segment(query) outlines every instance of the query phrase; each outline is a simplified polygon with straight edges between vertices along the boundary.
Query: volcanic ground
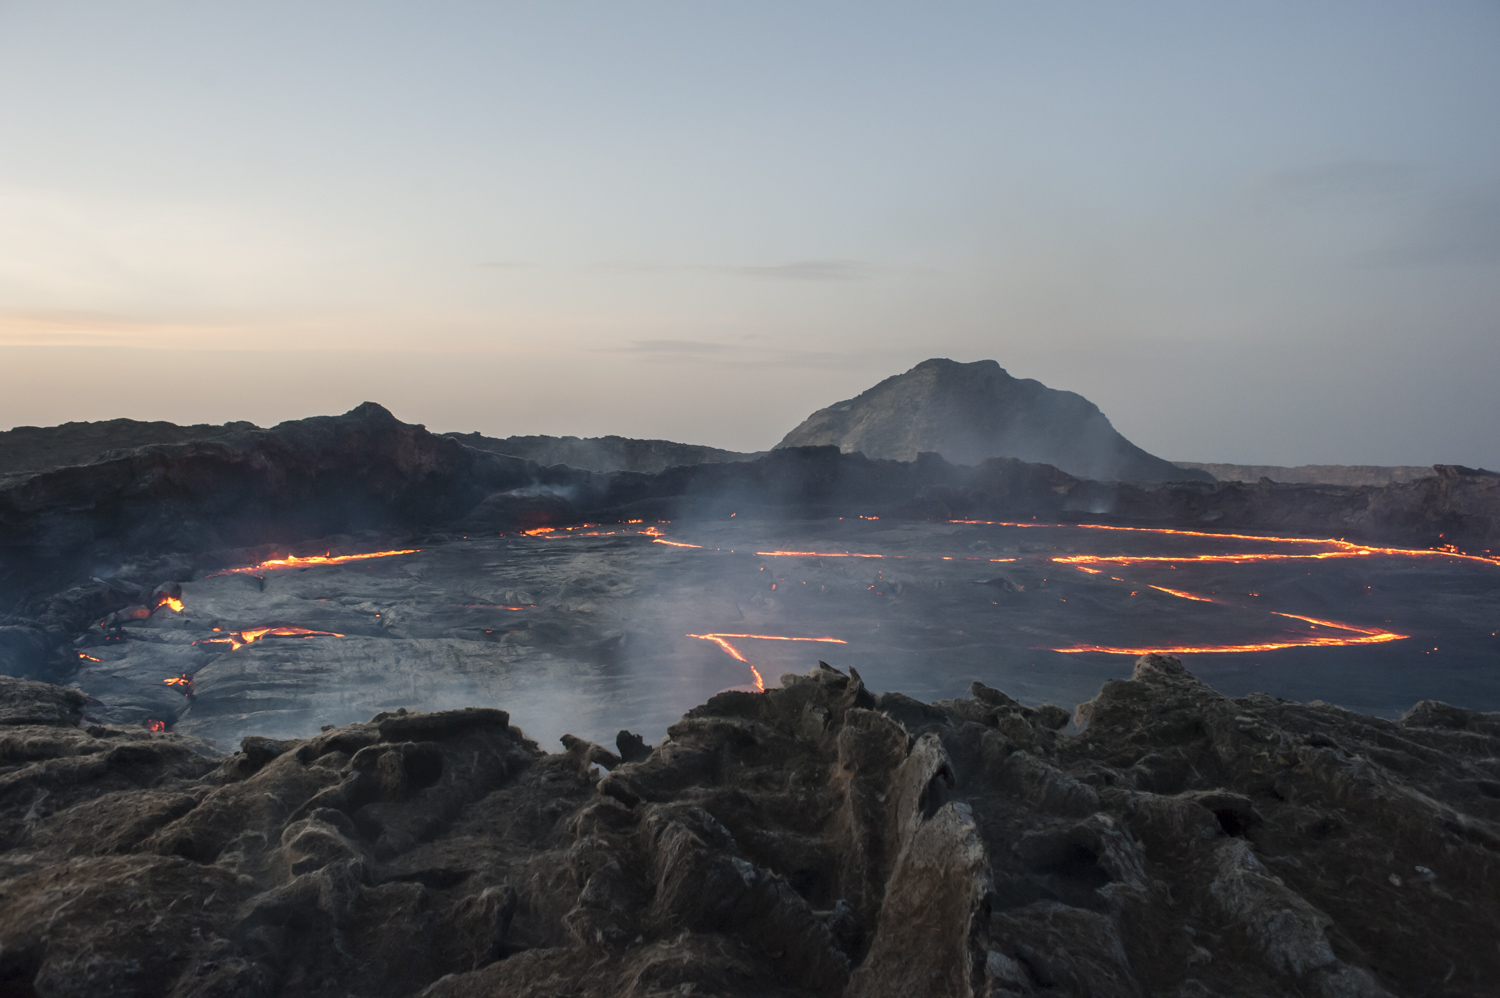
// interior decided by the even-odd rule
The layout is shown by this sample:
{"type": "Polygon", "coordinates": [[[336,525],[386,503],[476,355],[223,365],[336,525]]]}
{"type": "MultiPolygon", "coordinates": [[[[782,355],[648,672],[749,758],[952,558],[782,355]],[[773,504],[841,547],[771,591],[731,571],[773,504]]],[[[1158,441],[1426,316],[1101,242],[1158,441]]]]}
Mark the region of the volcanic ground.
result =
{"type": "Polygon", "coordinates": [[[1079,703],[1148,649],[1179,653],[1204,680],[1230,696],[1256,691],[1290,699],[1331,701],[1364,712],[1393,717],[1419,699],[1439,699],[1481,711],[1500,708],[1500,558],[1369,546],[1335,541],[1081,525],[920,522],[852,518],[787,523],[734,518],[711,522],[609,524],[404,544],[354,560],[287,559],[222,571],[183,583],[180,600],[114,627],[96,626],[79,642],[80,684],[96,719],[161,726],[233,746],[243,735],[302,736],[398,707],[428,710],[499,704],[532,736],[549,743],[565,732],[606,742],[623,726],[657,739],[685,710],[726,688],[750,688],[821,661],[857,667],[869,685],[933,701],[962,694],[976,678],[1029,702],[1079,703]]]}

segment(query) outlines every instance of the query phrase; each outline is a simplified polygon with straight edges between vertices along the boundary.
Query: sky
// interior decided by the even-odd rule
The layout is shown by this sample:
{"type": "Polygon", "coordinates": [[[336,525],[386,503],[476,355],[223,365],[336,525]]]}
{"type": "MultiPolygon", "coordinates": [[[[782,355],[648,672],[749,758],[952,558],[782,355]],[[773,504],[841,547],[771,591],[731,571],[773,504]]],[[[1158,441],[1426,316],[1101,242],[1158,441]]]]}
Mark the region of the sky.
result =
{"type": "Polygon", "coordinates": [[[344,411],[368,399],[435,430],[659,437],[740,449],[767,448],[810,413],[932,356],[996,360],[1010,372],[1087,396],[1134,442],[1167,459],[1251,463],[1500,464],[1500,5],[1492,2],[1023,3],[629,2],[593,3],[0,1],[0,428],[122,416],[180,422],[275,421],[344,411]]]}

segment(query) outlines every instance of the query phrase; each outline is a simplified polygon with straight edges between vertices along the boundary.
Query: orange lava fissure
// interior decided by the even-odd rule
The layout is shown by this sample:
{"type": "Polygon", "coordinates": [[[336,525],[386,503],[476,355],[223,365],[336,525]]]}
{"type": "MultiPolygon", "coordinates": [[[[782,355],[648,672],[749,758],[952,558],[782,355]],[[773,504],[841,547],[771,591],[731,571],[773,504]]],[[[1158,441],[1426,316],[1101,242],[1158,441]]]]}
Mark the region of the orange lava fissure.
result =
{"type": "Polygon", "coordinates": [[[342,633],[285,626],[272,626],[270,627],[253,628],[231,633],[223,637],[202,639],[192,643],[197,644],[229,644],[232,651],[269,637],[291,637],[300,638],[323,637],[345,637],[342,633]]]}
{"type": "Polygon", "coordinates": [[[208,577],[236,574],[256,574],[266,571],[327,565],[334,565],[420,553],[421,549],[403,549],[334,556],[330,554],[319,556],[273,558],[255,565],[226,569],[212,573],[208,577]]]}
{"type": "Polygon", "coordinates": [[[764,692],[765,688],[763,677],[757,668],[731,643],[730,639],[745,640],[772,640],[776,641],[847,644],[845,640],[832,637],[800,637],[760,634],[734,633],[707,633],[705,634],[688,634],[687,637],[713,642],[733,658],[747,665],[752,673],[757,691],[764,692]]]}

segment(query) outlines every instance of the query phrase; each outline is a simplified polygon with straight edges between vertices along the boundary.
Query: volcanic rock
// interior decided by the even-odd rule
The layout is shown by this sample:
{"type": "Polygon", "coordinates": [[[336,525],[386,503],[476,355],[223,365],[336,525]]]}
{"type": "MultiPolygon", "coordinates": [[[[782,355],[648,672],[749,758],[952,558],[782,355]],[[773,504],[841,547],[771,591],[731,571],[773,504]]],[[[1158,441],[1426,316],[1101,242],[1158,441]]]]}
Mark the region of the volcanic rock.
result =
{"type": "Polygon", "coordinates": [[[626,762],[581,739],[568,752],[546,756],[496,709],[388,714],[302,740],[247,739],[242,751],[221,760],[182,736],[75,723],[32,705],[69,702],[67,691],[39,693],[32,684],[0,686],[0,709],[13,718],[0,745],[0,992],[52,996],[576,996],[698,994],[746,996],[1048,995],[1052,996],[1491,995],[1500,966],[1492,916],[1500,907],[1500,718],[1426,702],[1398,722],[1257,695],[1231,700],[1212,691],[1171,658],[1149,656],[1075,712],[1025,706],[979,683],[972,697],[930,704],[867,691],[858,675],[820,666],[763,695],[727,691],[687,714],[647,756],[626,762]],[[614,764],[607,775],[587,763],[596,750],[614,764]]]}
{"type": "Polygon", "coordinates": [[[746,453],[656,439],[634,439],[614,435],[586,438],[538,435],[492,438],[476,433],[449,433],[448,436],[476,449],[517,457],[546,466],[561,464],[574,468],[598,472],[623,471],[653,473],[680,466],[754,460],[765,455],[765,452],[746,453]]]}
{"type": "Polygon", "coordinates": [[[11,474],[42,471],[54,468],[93,463],[114,452],[135,450],[140,447],[219,438],[256,430],[255,424],[241,421],[217,425],[210,424],[180,425],[163,421],[146,422],[122,418],[96,422],[71,422],[52,427],[19,426],[0,433],[0,478],[11,474]]]}
{"type": "Polygon", "coordinates": [[[785,436],[777,447],[835,445],[845,452],[859,451],[870,457],[910,461],[923,452],[934,452],[957,464],[974,465],[988,458],[1002,457],[1052,465],[1074,476],[1104,481],[1164,481],[1213,480],[1206,472],[1183,469],[1144,451],[1121,436],[1096,406],[1076,393],[1053,390],[1034,380],[1013,378],[992,359],[965,364],[945,359],[928,359],[906,373],[886,379],[857,397],[819,410],[785,436]]]}
{"type": "Polygon", "coordinates": [[[30,476],[11,476],[0,490],[0,546],[12,560],[124,559],[148,552],[192,552],[374,529],[387,531],[448,524],[490,496],[514,490],[572,486],[588,479],[587,473],[543,469],[533,463],[476,450],[398,420],[377,404],[366,403],[343,415],[286,422],[266,431],[252,428],[182,443],[154,444],[108,455],[89,464],[55,468],[30,476]]]}
{"type": "Polygon", "coordinates": [[[1256,482],[1263,478],[1279,483],[1383,486],[1410,481],[1434,474],[1432,466],[1302,465],[1294,466],[1260,465],[1245,465],[1174,461],[1181,468],[1204,470],[1219,481],[1256,482]]]}

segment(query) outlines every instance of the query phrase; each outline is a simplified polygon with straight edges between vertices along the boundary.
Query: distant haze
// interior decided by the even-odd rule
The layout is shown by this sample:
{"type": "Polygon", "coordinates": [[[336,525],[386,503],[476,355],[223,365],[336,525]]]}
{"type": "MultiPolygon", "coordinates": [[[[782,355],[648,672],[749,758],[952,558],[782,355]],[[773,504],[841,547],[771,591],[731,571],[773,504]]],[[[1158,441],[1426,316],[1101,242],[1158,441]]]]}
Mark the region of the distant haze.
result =
{"type": "Polygon", "coordinates": [[[21,1],[0,3],[0,428],[122,416],[187,423],[282,419],[344,411],[369,398],[436,430],[663,438],[738,450],[767,449],[810,414],[932,356],[995,360],[1012,374],[1085,396],[1132,442],[1162,458],[1243,464],[1500,465],[1500,8],[1493,4],[888,3],[258,4],[21,1]]]}

